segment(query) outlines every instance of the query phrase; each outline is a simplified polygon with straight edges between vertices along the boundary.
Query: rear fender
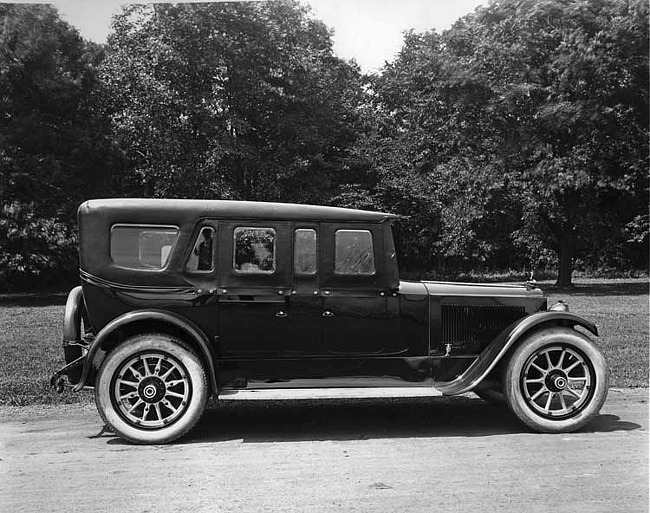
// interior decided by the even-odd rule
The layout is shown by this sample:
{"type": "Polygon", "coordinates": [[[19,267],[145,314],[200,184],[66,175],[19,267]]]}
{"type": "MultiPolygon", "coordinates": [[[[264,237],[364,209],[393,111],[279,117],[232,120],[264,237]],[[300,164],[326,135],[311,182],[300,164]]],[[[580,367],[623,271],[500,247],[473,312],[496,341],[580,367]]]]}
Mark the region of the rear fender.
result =
{"type": "Polygon", "coordinates": [[[213,393],[216,394],[218,389],[215,365],[215,357],[207,336],[197,327],[186,319],[169,312],[157,310],[140,310],[127,313],[115,319],[106,325],[97,335],[89,347],[87,353],[79,383],[75,386],[74,391],[79,391],[85,385],[100,350],[112,337],[119,330],[140,322],[155,322],[176,328],[189,338],[193,346],[198,349],[202,358],[206,365],[213,393]]]}
{"type": "Polygon", "coordinates": [[[68,295],[65,308],[63,328],[63,348],[66,365],[52,376],[50,382],[61,392],[64,382],[61,376],[67,376],[70,384],[74,385],[78,383],[81,375],[81,368],[83,364],[87,343],[84,339],[84,333],[82,333],[82,320],[85,314],[85,307],[84,298],[81,285],[72,289],[68,295]]]}
{"type": "Polygon", "coordinates": [[[63,338],[64,344],[67,342],[81,342],[81,318],[84,306],[82,287],[78,286],[72,289],[68,295],[65,309],[63,331],[63,338]]]}
{"type": "Polygon", "coordinates": [[[581,317],[571,313],[559,311],[543,311],[523,318],[504,330],[479,356],[463,374],[448,382],[434,382],[434,387],[445,395],[455,395],[467,392],[475,388],[503,358],[511,347],[515,345],[529,333],[534,330],[547,326],[565,326],[573,328],[580,326],[591,332],[594,336],[598,336],[598,331],[596,325],[581,317]]]}

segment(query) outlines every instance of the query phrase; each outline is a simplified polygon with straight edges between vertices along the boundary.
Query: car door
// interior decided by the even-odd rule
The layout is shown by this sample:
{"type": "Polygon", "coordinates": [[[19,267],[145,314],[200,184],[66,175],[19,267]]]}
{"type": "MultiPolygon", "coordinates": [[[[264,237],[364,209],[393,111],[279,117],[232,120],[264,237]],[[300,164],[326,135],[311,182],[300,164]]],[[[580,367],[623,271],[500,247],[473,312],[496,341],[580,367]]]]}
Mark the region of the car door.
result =
{"type": "Polygon", "coordinates": [[[398,300],[386,286],[386,278],[383,272],[384,249],[381,224],[372,225],[323,223],[322,228],[322,238],[326,241],[322,252],[323,282],[321,288],[323,303],[321,321],[324,353],[333,356],[363,356],[400,354],[404,349],[399,334],[399,328],[394,315],[389,316],[389,312],[398,308],[398,300]]]}
{"type": "Polygon", "coordinates": [[[243,221],[224,221],[219,224],[219,261],[218,286],[219,348],[225,357],[243,358],[258,357],[276,357],[282,353],[284,341],[287,337],[289,325],[288,303],[291,287],[290,222],[241,220],[243,221]]]}
{"type": "Polygon", "coordinates": [[[320,265],[319,252],[320,248],[318,223],[304,222],[296,222],[293,227],[293,283],[288,307],[290,334],[284,339],[283,350],[283,357],[297,357],[316,356],[322,353],[321,321],[323,309],[322,299],[320,295],[320,265]]]}

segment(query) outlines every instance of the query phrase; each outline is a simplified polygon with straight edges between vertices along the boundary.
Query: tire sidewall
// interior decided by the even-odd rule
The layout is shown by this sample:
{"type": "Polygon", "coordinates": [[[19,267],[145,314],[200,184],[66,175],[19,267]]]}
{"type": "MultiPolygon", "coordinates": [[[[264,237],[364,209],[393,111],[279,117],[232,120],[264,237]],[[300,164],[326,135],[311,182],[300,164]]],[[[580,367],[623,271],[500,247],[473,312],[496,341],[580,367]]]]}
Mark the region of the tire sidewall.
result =
{"type": "Polygon", "coordinates": [[[536,431],[550,433],[572,432],[586,425],[598,414],[606,399],[609,386],[609,375],[604,357],[587,336],[573,329],[561,327],[556,327],[536,332],[525,338],[514,351],[505,368],[503,378],[504,390],[508,406],[513,413],[526,425],[536,431]],[[589,402],[574,415],[568,418],[558,419],[550,419],[542,417],[531,408],[528,404],[521,386],[521,376],[524,366],[531,356],[543,348],[552,345],[563,345],[579,351],[591,366],[594,377],[594,384],[589,402]]]}
{"type": "Polygon", "coordinates": [[[108,354],[98,373],[95,386],[95,395],[96,405],[103,420],[121,437],[136,444],[164,444],[177,439],[191,430],[201,417],[208,399],[208,384],[205,369],[199,357],[183,342],[167,335],[159,334],[143,334],[129,338],[108,354]],[[163,352],[171,355],[185,367],[192,387],[192,393],[188,404],[181,416],[169,425],[154,429],[141,429],[126,421],[114,407],[111,389],[115,374],[126,361],[135,355],[147,351],[163,352]]]}

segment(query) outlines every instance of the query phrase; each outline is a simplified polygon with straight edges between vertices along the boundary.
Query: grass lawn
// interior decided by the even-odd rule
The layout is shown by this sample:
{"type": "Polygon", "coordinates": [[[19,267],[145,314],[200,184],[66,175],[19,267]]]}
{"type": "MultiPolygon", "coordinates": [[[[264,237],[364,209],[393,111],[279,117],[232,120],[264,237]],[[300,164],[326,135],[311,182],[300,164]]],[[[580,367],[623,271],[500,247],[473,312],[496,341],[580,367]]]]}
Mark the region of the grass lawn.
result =
{"type": "Polygon", "coordinates": [[[66,295],[46,296],[10,296],[0,297],[0,350],[2,354],[0,361],[0,405],[12,405],[47,404],[81,402],[92,402],[92,394],[86,392],[75,394],[68,390],[58,395],[49,385],[49,377],[64,364],[62,344],[62,329],[66,295]]]}
{"type": "Polygon", "coordinates": [[[571,311],[595,323],[598,327],[600,336],[594,340],[604,355],[610,369],[610,386],[615,387],[648,387],[649,373],[649,317],[648,278],[642,279],[577,279],[575,289],[570,291],[554,289],[550,282],[540,284],[547,296],[549,308],[557,299],[564,299],[569,305],[571,311]]]}
{"type": "MultiPolygon", "coordinates": [[[[67,390],[60,396],[49,387],[49,376],[64,364],[61,340],[65,295],[44,296],[0,296],[0,350],[2,354],[0,361],[0,405],[50,404],[80,402],[92,402],[92,394],[85,392],[76,395],[67,390]]],[[[648,387],[649,326],[648,279],[605,280],[601,279],[578,279],[574,291],[555,290],[550,282],[540,282],[549,299],[549,306],[558,299],[563,299],[569,303],[571,311],[589,319],[598,325],[601,335],[595,342],[604,354],[611,371],[611,387],[648,387]]]]}

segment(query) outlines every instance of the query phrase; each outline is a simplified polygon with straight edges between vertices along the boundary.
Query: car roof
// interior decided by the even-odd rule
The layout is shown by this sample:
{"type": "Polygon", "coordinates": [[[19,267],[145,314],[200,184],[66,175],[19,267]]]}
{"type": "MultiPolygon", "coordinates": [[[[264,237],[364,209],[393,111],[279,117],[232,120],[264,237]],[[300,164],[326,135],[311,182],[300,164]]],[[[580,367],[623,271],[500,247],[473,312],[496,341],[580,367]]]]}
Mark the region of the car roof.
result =
{"type": "Polygon", "coordinates": [[[152,220],[159,215],[161,219],[181,218],[186,219],[191,217],[198,218],[281,220],[374,222],[375,223],[398,218],[394,214],[336,207],[298,204],[225,200],[114,198],[110,199],[95,199],[84,202],[79,208],[79,217],[96,214],[124,219],[133,215],[133,221],[137,221],[140,215],[152,220]]]}

